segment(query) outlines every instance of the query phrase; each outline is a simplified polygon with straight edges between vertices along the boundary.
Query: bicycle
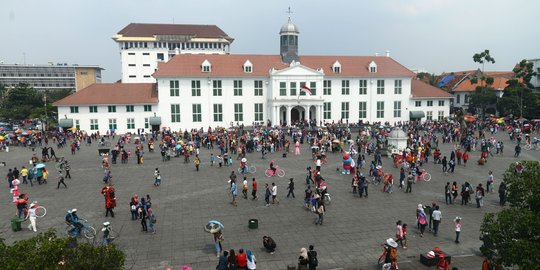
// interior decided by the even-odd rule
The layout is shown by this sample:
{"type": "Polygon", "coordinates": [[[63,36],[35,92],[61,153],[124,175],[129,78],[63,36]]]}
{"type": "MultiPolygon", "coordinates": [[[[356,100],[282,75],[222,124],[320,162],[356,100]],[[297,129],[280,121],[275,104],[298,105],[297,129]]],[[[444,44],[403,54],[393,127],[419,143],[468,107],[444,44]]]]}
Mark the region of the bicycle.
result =
{"type": "MultiPolygon", "coordinates": [[[[249,164],[246,169],[246,173],[249,173],[254,174],[256,171],[256,167],[254,165],[250,164],[249,164]]],[[[238,172],[241,174],[244,174],[244,170],[243,172],[242,168],[238,168],[238,172]]]]}
{"type": "MultiPolygon", "coordinates": [[[[47,212],[46,208],[42,206],[39,206],[37,201],[34,201],[33,204],[38,205],[34,208],[36,209],[35,211],[36,217],[38,217],[40,218],[45,216],[47,212]]],[[[24,220],[27,220],[29,217],[29,210],[27,206],[24,211],[24,220]]]]}
{"type": "Polygon", "coordinates": [[[55,168],[58,170],[63,170],[65,167],[66,163],[65,161],[61,161],[55,164],[55,168]]]}
{"type": "Polygon", "coordinates": [[[421,173],[419,175],[418,173],[416,177],[417,181],[421,181],[422,180],[428,182],[431,180],[431,174],[425,171],[427,170],[423,169],[419,172],[421,173]]]}
{"type": "Polygon", "coordinates": [[[98,144],[101,146],[106,147],[110,147],[111,145],[112,144],[108,141],[103,141],[98,144]]]}
{"type": "Polygon", "coordinates": [[[540,150],[540,148],[538,144],[534,143],[528,143],[530,144],[525,144],[523,148],[523,149],[528,150],[540,150]]]}
{"type": "Polygon", "coordinates": [[[85,222],[80,222],[82,226],[80,230],[79,234],[75,234],[75,229],[74,225],[70,224],[66,227],[67,234],[68,236],[77,237],[83,236],[87,239],[90,240],[96,237],[96,230],[90,225],[86,224],[87,220],[83,219],[80,219],[85,222]]]}
{"type": "Polygon", "coordinates": [[[327,192],[326,192],[323,197],[324,204],[327,205],[331,204],[331,197],[329,193],[327,192]]]}
{"type": "Polygon", "coordinates": [[[275,174],[274,171],[272,169],[268,168],[265,170],[265,174],[267,177],[271,177],[275,175],[276,175],[281,178],[285,176],[285,170],[280,168],[277,165],[275,168],[275,174]]]}
{"type": "Polygon", "coordinates": [[[382,176],[376,176],[372,178],[371,183],[375,185],[378,185],[382,183],[382,176]]]}

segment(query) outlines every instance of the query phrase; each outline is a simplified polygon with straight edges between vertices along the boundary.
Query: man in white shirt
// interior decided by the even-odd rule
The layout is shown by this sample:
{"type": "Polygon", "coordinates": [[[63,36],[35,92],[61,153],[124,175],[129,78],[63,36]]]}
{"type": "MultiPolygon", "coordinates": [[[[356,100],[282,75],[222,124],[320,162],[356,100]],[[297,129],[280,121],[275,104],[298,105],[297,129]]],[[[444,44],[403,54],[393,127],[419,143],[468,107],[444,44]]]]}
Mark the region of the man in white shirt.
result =
{"type": "Polygon", "coordinates": [[[34,231],[32,232],[37,232],[36,225],[36,207],[35,209],[36,204],[31,202],[30,207],[28,210],[28,218],[30,221],[30,225],[29,223],[28,229],[34,231]]]}
{"type": "Polygon", "coordinates": [[[435,209],[432,214],[433,226],[434,235],[437,236],[440,223],[442,218],[442,214],[440,210],[439,209],[439,205],[435,206],[435,209]]]}
{"type": "Polygon", "coordinates": [[[272,182],[272,204],[279,204],[279,202],[276,197],[277,197],[277,187],[274,182],[273,184],[272,182]]]}

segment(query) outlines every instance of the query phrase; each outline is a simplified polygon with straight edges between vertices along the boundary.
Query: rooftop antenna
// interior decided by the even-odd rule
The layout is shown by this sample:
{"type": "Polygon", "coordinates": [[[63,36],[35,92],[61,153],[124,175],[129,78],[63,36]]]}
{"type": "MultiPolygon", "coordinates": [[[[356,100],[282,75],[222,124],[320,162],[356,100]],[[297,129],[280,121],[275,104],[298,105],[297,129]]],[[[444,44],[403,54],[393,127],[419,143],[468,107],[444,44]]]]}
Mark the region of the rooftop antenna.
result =
{"type": "Polygon", "coordinates": [[[290,22],[291,19],[291,15],[293,12],[292,13],[291,8],[289,5],[288,10],[286,13],[288,13],[288,18],[290,22]]]}
{"type": "Polygon", "coordinates": [[[26,65],[26,54],[27,53],[23,52],[23,64],[26,65]]]}
{"type": "Polygon", "coordinates": [[[175,18],[173,16],[172,21],[174,25],[175,22],[175,18]]]}

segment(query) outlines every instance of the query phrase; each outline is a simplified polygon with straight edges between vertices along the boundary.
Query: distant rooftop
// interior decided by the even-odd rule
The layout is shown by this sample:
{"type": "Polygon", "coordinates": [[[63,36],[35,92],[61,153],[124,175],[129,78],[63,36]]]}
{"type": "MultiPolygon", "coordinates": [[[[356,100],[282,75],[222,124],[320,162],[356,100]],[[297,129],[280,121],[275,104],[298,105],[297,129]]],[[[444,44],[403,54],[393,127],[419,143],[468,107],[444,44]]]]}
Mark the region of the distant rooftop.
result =
{"type": "Polygon", "coordinates": [[[146,37],[153,38],[157,36],[172,35],[185,36],[189,36],[197,38],[223,38],[232,42],[233,38],[229,37],[224,31],[215,25],[204,25],[182,24],[159,24],[137,23],[131,23],[117,33],[118,36],[124,37],[146,37]]]}
{"type": "Polygon", "coordinates": [[[51,62],[47,64],[20,64],[16,63],[10,64],[0,63],[0,67],[50,67],[52,68],[56,67],[60,68],[61,67],[66,67],[87,68],[94,68],[98,69],[103,70],[105,69],[103,68],[98,65],[81,65],[77,64],[59,63],[53,63],[51,62]]]}

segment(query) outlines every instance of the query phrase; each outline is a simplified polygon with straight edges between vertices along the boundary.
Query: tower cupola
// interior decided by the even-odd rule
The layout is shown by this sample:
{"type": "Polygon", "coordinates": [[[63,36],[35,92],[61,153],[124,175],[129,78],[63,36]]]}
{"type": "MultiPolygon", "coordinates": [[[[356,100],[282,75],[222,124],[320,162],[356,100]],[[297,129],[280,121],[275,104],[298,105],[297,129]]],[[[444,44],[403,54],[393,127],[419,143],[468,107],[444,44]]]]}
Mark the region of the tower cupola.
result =
{"type": "Polygon", "coordinates": [[[298,41],[299,31],[297,25],[293,24],[289,16],[288,22],[281,27],[280,34],[280,53],[282,60],[282,62],[286,63],[290,63],[294,61],[298,62],[299,58],[298,53],[298,41]]]}

